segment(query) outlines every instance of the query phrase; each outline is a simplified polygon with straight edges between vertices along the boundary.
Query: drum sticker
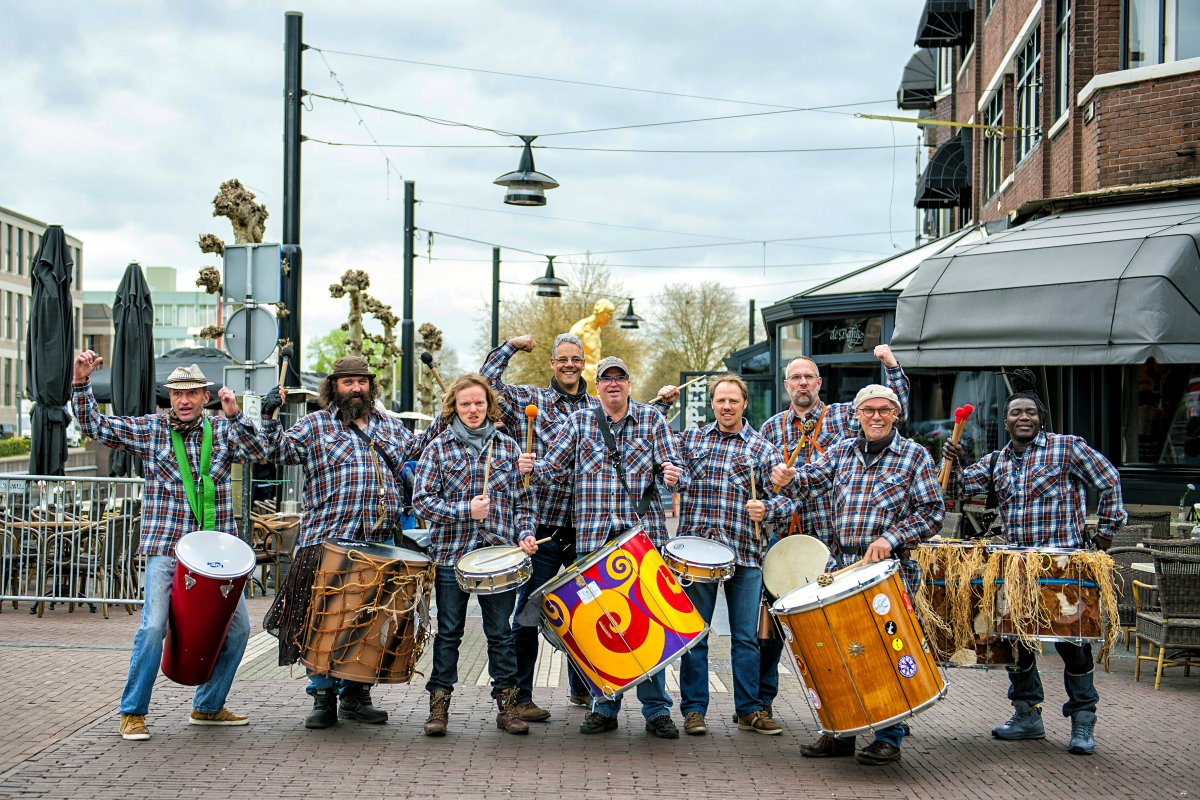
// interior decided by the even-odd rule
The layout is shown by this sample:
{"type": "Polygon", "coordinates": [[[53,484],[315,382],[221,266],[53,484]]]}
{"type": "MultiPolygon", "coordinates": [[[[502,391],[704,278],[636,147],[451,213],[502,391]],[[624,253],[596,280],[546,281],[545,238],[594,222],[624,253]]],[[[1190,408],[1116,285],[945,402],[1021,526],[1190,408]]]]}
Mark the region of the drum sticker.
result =
{"type": "Polygon", "coordinates": [[[588,604],[600,596],[601,590],[595,582],[588,581],[583,588],[579,589],[577,594],[580,601],[584,604],[588,604]]]}
{"type": "Polygon", "coordinates": [[[872,601],[872,607],[875,613],[881,616],[886,615],[891,609],[890,599],[883,592],[875,595],[872,601]]]}
{"type": "Polygon", "coordinates": [[[857,657],[862,656],[865,652],[865,646],[859,641],[854,641],[849,644],[848,649],[849,655],[857,657]]]}
{"type": "Polygon", "coordinates": [[[900,658],[898,662],[898,669],[901,675],[906,678],[910,678],[914,677],[917,671],[917,663],[913,657],[907,655],[900,658]]]}
{"type": "Polygon", "coordinates": [[[885,624],[885,632],[889,635],[894,636],[897,631],[897,627],[895,622],[889,619],[885,624]]]}
{"type": "Polygon", "coordinates": [[[904,644],[902,638],[897,637],[892,640],[892,647],[895,651],[899,651],[904,648],[904,644]]]}
{"type": "Polygon", "coordinates": [[[821,701],[818,695],[814,690],[810,688],[808,692],[809,701],[815,709],[820,709],[822,705],[821,701]]]}
{"type": "Polygon", "coordinates": [[[805,662],[802,659],[798,658],[796,660],[796,664],[798,671],[802,676],[807,674],[807,670],[805,662]]]}

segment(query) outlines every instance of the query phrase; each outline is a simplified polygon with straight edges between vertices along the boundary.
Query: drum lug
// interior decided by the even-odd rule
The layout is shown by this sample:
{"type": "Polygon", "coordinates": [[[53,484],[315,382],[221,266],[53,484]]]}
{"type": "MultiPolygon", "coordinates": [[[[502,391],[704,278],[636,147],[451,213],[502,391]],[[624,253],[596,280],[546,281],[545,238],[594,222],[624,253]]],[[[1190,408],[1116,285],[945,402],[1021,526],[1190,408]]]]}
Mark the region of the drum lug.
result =
{"type": "Polygon", "coordinates": [[[228,583],[220,586],[220,592],[224,598],[228,598],[229,595],[233,587],[232,583],[228,583]]]}
{"type": "Polygon", "coordinates": [[[193,588],[196,583],[195,579],[192,575],[188,574],[184,576],[184,580],[185,590],[193,588]]]}

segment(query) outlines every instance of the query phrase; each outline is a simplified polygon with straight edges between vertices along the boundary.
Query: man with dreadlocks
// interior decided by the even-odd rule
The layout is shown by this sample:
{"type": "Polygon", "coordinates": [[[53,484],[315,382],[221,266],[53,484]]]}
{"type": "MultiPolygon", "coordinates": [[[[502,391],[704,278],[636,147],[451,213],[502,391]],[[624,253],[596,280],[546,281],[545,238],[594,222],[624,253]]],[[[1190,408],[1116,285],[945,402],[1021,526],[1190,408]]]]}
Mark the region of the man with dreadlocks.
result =
{"type": "MultiPolygon", "coordinates": [[[[302,465],[304,476],[303,518],[294,561],[263,626],[279,637],[279,665],[291,665],[299,659],[299,641],[311,598],[312,587],[323,540],[336,537],[372,542],[389,541],[400,527],[401,511],[400,475],[404,462],[417,459],[425,443],[440,431],[442,425],[432,425],[421,438],[413,435],[399,420],[376,411],[377,384],[365,358],[348,356],[336,360],[333,371],[321,382],[319,400],[323,409],[304,416],[285,432],[272,415],[286,397],[286,390],[273,389],[262,405],[263,433],[276,463],[302,465]]],[[[388,713],[372,705],[369,685],[310,673],[307,690],[315,702],[305,721],[306,728],[328,728],[341,717],[376,725],[387,722],[388,713]]]]}
{"type": "MultiPolygon", "coordinates": [[[[1098,490],[1098,531],[1092,543],[1097,549],[1106,550],[1111,543],[1114,530],[1127,523],[1118,472],[1110,462],[1078,436],[1056,434],[1045,431],[1046,410],[1036,393],[1033,372],[1022,369],[1013,372],[1013,391],[1004,405],[1004,423],[1011,441],[1003,449],[990,453],[969,467],[961,468],[963,446],[947,441],[943,453],[953,461],[950,496],[962,496],[986,492],[994,484],[1007,542],[1022,548],[1045,547],[1079,549],[1086,546],[1084,527],[1087,486],[1098,490]]],[[[1064,663],[1064,681],[1068,699],[1062,714],[1072,720],[1069,753],[1092,754],[1098,697],[1093,681],[1094,664],[1090,645],[1059,641],[1054,644],[1064,663]]],[[[1034,651],[1022,643],[1017,645],[1017,665],[1009,668],[1010,686],[1008,696],[1015,710],[1008,722],[991,730],[994,737],[1006,740],[1042,739],[1045,735],[1040,706],[1044,696],[1034,651]]]]}

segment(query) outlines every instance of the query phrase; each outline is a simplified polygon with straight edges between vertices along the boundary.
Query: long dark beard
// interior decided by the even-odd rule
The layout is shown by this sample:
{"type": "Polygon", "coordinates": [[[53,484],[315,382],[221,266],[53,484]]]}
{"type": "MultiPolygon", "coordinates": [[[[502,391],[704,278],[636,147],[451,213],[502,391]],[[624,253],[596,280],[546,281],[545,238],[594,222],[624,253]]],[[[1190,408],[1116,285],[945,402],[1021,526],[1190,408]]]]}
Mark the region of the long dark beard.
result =
{"type": "Polygon", "coordinates": [[[356,395],[344,396],[338,395],[335,402],[339,415],[344,419],[348,421],[367,417],[370,409],[365,395],[356,395]]]}

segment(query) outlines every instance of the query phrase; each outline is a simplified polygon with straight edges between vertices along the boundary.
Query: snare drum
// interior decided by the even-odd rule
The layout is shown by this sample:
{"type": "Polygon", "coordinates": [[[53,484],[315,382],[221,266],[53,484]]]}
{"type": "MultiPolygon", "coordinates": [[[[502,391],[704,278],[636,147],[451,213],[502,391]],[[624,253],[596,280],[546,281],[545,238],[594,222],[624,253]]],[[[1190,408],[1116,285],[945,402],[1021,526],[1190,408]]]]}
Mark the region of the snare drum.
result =
{"type": "Polygon", "coordinates": [[[496,546],[475,550],[465,554],[455,563],[455,574],[458,585],[466,593],[486,595],[497,594],[512,590],[525,583],[532,575],[532,560],[528,554],[518,548],[502,546],[496,546]]]}
{"type": "Polygon", "coordinates": [[[611,699],[658,673],[700,641],[709,629],[643,529],[632,529],[581,559],[537,590],[536,596],[543,615],[542,634],[566,654],[595,697],[611,699]]]}
{"type": "Polygon", "coordinates": [[[662,558],[667,567],[679,577],[681,584],[686,586],[693,582],[706,583],[720,583],[732,577],[736,566],[736,555],[733,549],[715,540],[693,536],[679,536],[670,540],[664,548],[662,558]]]}
{"type": "Polygon", "coordinates": [[[900,578],[898,562],[890,559],[851,567],[835,577],[827,587],[815,582],[799,588],[776,602],[771,609],[789,645],[798,676],[805,686],[808,703],[823,733],[848,736],[885,728],[927,709],[944,696],[947,688],[941,671],[933,657],[900,578]]]}

